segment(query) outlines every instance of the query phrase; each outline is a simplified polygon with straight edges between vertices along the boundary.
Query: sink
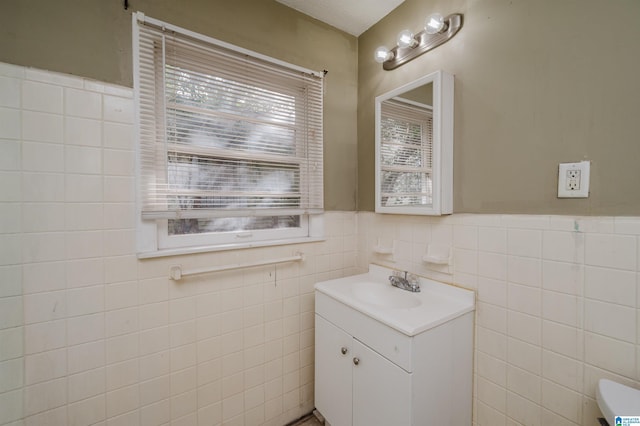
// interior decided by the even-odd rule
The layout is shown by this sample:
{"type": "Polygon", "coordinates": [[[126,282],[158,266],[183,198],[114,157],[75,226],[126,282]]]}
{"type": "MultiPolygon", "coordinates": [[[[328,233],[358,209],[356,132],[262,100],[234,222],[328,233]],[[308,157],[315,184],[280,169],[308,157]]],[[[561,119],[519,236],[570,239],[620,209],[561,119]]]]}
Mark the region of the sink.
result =
{"type": "Polygon", "coordinates": [[[393,309],[408,309],[417,307],[421,304],[421,300],[412,293],[387,285],[382,285],[377,282],[355,282],[352,287],[352,291],[355,298],[360,300],[365,303],[380,307],[385,307],[393,309]]]}
{"type": "Polygon", "coordinates": [[[421,291],[416,293],[391,286],[388,278],[394,270],[377,265],[371,264],[367,273],[317,283],[315,287],[316,291],[333,299],[408,336],[413,336],[451,320],[475,309],[474,292],[451,285],[421,277],[419,279],[421,291]]]}

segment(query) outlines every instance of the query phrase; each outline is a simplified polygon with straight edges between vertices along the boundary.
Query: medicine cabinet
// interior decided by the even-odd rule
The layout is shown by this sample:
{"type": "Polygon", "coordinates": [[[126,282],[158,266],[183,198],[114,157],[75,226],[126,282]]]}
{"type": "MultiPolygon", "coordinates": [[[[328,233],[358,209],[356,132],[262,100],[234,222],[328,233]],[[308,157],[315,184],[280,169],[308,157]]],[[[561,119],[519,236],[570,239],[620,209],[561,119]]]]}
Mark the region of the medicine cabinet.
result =
{"type": "Polygon", "coordinates": [[[453,108],[454,76],[439,70],[381,95],[375,99],[376,184],[376,212],[381,213],[427,215],[440,215],[452,213],[453,195],[453,108]]]}

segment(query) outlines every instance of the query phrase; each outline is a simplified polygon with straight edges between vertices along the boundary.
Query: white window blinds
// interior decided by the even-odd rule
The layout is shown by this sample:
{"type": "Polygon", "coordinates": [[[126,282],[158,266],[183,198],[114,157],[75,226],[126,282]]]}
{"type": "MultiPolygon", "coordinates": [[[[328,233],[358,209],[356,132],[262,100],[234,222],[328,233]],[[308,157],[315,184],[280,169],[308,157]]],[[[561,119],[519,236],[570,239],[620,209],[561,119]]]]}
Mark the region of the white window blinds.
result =
{"type": "Polygon", "coordinates": [[[138,20],[136,43],[138,61],[135,78],[138,95],[139,144],[141,208],[143,218],[191,218],[295,215],[321,213],[323,207],[322,76],[238,49],[220,42],[152,22],[147,18],[144,24],[138,20]]]}
{"type": "Polygon", "coordinates": [[[380,181],[381,201],[382,206],[431,206],[433,202],[433,145],[432,141],[433,127],[432,111],[422,107],[395,100],[386,100],[381,107],[380,181]]]}

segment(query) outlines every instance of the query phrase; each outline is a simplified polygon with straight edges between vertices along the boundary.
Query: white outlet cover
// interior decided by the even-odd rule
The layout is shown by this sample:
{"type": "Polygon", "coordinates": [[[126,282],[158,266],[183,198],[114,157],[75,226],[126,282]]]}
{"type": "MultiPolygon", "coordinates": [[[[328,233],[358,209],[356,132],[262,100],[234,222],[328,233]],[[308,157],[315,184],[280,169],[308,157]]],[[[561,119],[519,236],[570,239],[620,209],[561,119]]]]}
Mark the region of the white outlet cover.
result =
{"type": "Polygon", "coordinates": [[[558,198],[588,198],[589,194],[590,166],[590,161],[581,161],[583,162],[571,163],[559,163],[558,182],[558,198]],[[578,178],[572,182],[569,176],[571,171],[577,171],[580,173],[577,173],[578,178]]]}

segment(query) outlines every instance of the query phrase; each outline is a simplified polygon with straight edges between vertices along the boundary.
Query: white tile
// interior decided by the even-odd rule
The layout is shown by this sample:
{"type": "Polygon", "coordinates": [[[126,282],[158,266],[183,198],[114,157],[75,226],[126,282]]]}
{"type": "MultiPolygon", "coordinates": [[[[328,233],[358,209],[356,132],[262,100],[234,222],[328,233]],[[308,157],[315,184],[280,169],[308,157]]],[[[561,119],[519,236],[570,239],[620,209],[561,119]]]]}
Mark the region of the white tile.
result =
{"type": "Polygon", "coordinates": [[[0,203],[0,216],[3,220],[0,224],[0,234],[14,233],[18,233],[22,231],[22,205],[19,203],[0,203]]]}
{"type": "Polygon", "coordinates": [[[20,389],[24,386],[25,382],[23,360],[19,358],[1,362],[0,363],[0,375],[3,379],[0,382],[0,393],[2,393],[17,389],[20,389]]]}
{"type": "Polygon", "coordinates": [[[508,336],[517,338],[531,344],[538,346],[541,344],[542,327],[540,318],[538,317],[514,311],[508,311],[507,324],[507,332],[508,336]]]}
{"type": "Polygon", "coordinates": [[[31,354],[61,348],[65,346],[66,342],[66,332],[64,320],[59,320],[27,325],[24,329],[24,348],[25,354],[31,354]]]}
{"type": "Polygon", "coordinates": [[[509,282],[535,287],[540,287],[541,285],[542,265],[540,259],[523,257],[508,256],[507,267],[507,276],[509,282]]]}
{"type": "Polygon", "coordinates": [[[459,248],[471,250],[478,250],[478,229],[476,226],[456,225],[453,228],[453,239],[454,247],[459,248]]]}
{"type": "Polygon", "coordinates": [[[28,80],[39,81],[44,83],[48,83],[61,86],[72,87],[82,87],[82,79],[78,77],[66,74],[47,71],[34,68],[24,68],[24,78],[28,80]]]}
{"type": "Polygon", "coordinates": [[[133,176],[135,168],[135,160],[133,151],[104,149],[104,175],[129,176],[133,176]]]}
{"type": "Polygon", "coordinates": [[[108,392],[126,386],[137,384],[139,380],[139,362],[136,358],[122,362],[108,365],[106,371],[106,388],[108,392]]]}
{"type": "Polygon", "coordinates": [[[140,329],[145,330],[168,325],[169,322],[168,317],[168,302],[162,302],[160,303],[148,304],[139,307],[139,313],[140,329]]]}
{"type": "Polygon", "coordinates": [[[104,217],[103,210],[103,204],[99,203],[66,203],[64,206],[64,216],[65,228],[69,231],[92,230],[101,229],[103,226],[104,217]]]}
{"type": "Polygon", "coordinates": [[[635,236],[607,234],[587,234],[585,240],[585,262],[587,265],[607,267],[628,270],[636,270],[637,256],[637,242],[635,236]]]}
{"type": "Polygon", "coordinates": [[[640,235],[640,218],[636,217],[614,217],[614,231],[616,234],[631,235],[640,235]]]}
{"type": "Polygon", "coordinates": [[[568,388],[578,392],[582,392],[583,380],[583,366],[581,362],[575,360],[551,351],[543,350],[542,361],[542,373],[543,377],[568,388]]]}
{"type": "Polygon", "coordinates": [[[527,371],[535,375],[541,375],[541,363],[542,351],[540,347],[512,338],[508,338],[508,363],[527,371]]]}
{"type": "Polygon", "coordinates": [[[66,349],[61,349],[25,356],[24,363],[25,385],[30,385],[63,377],[67,375],[67,356],[66,349]]]}
{"type": "Polygon", "coordinates": [[[478,230],[478,246],[479,250],[489,252],[503,254],[507,253],[507,232],[505,228],[481,227],[478,230]]]}
{"type": "Polygon", "coordinates": [[[65,222],[64,211],[64,204],[60,203],[24,203],[22,206],[23,219],[23,232],[44,232],[63,231],[65,222]]]}
{"type": "Polygon", "coordinates": [[[0,394],[0,412],[2,416],[0,419],[7,424],[18,426],[22,426],[22,419],[24,418],[23,405],[23,390],[15,390],[0,394]],[[9,423],[14,421],[17,423],[9,423]]]}
{"type": "Polygon", "coordinates": [[[549,261],[543,261],[542,266],[542,286],[546,289],[574,295],[583,295],[584,270],[584,266],[575,264],[549,261]]]}
{"type": "Polygon", "coordinates": [[[22,109],[59,114],[63,114],[63,90],[60,86],[32,81],[23,81],[22,86],[22,109]]]}
{"type": "Polygon", "coordinates": [[[25,140],[42,142],[63,143],[63,117],[59,115],[38,112],[26,111],[22,111],[22,138],[25,140]]]}
{"type": "Polygon", "coordinates": [[[67,145],[64,150],[65,162],[65,171],[68,173],[93,174],[102,174],[102,150],[98,148],[82,146],[67,145]]]}
{"type": "Polygon", "coordinates": [[[54,320],[66,317],[66,306],[65,291],[61,291],[45,292],[26,295],[23,297],[24,305],[24,323],[27,324],[54,320]]]}
{"type": "Polygon", "coordinates": [[[25,426],[57,425],[67,424],[67,410],[66,405],[58,408],[50,410],[30,416],[25,418],[25,426]]]}
{"type": "Polygon", "coordinates": [[[105,419],[106,417],[106,408],[105,395],[98,395],[98,396],[80,401],[68,405],[68,421],[69,426],[74,425],[87,425],[94,424],[105,419]]]}
{"type": "Polygon", "coordinates": [[[23,239],[21,234],[0,234],[0,265],[17,265],[22,263],[23,239]]]}
{"type": "Polygon", "coordinates": [[[104,313],[99,313],[97,314],[81,316],[67,319],[67,338],[69,346],[100,340],[105,338],[105,318],[104,313]]]}
{"type": "Polygon", "coordinates": [[[132,124],[134,119],[133,104],[133,100],[125,98],[114,96],[105,95],[103,98],[104,118],[105,121],[129,124],[132,124]]]}
{"type": "Polygon", "coordinates": [[[168,399],[143,407],[140,411],[140,417],[141,425],[146,426],[170,424],[171,418],[171,409],[170,400],[168,399]]]}
{"type": "Polygon", "coordinates": [[[111,364],[139,357],[139,336],[136,332],[131,334],[118,336],[106,340],[106,363],[111,364]]]}
{"type": "Polygon", "coordinates": [[[542,387],[542,402],[544,407],[576,423],[582,423],[582,396],[578,393],[549,381],[543,380],[542,387]]]}
{"type": "Polygon", "coordinates": [[[105,309],[109,310],[125,308],[134,306],[138,304],[138,283],[134,280],[129,282],[111,284],[105,285],[105,309]]]}
{"type": "Polygon", "coordinates": [[[576,328],[567,326],[557,323],[551,321],[543,320],[543,342],[542,347],[563,355],[573,358],[581,360],[583,356],[583,333],[576,328]]]}
{"type": "Polygon", "coordinates": [[[99,340],[79,345],[67,347],[68,371],[69,374],[73,374],[97,368],[103,367],[105,364],[105,344],[104,340],[99,340]]]}
{"type": "Polygon", "coordinates": [[[0,76],[0,106],[4,107],[19,108],[21,107],[21,81],[20,79],[2,76],[0,76]]]}
{"type": "Polygon", "coordinates": [[[104,84],[103,87],[104,93],[120,97],[127,98],[133,98],[134,92],[132,88],[116,85],[108,84],[104,84]]]}
{"type": "MultiPolygon", "coordinates": [[[[128,412],[137,409],[139,405],[139,389],[137,385],[135,385],[113,391],[107,393],[106,397],[107,401],[107,416],[111,418],[128,412]]],[[[137,422],[138,419],[137,414],[131,419],[137,422]]]]}
{"type": "Polygon", "coordinates": [[[477,327],[477,348],[486,354],[501,360],[507,360],[507,337],[503,334],[492,331],[483,327],[477,327]]]}
{"type": "Polygon", "coordinates": [[[541,400],[541,382],[542,380],[540,376],[510,365],[509,364],[507,371],[507,387],[509,391],[514,392],[523,397],[537,404],[539,404],[541,400]]]}
{"type": "Polygon", "coordinates": [[[509,255],[516,256],[539,258],[541,257],[542,247],[542,231],[525,229],[509,229],[507,235],[507,249],[509,255]]]}
{"type": "Polygon", "coordinates": [[[478,252],[474,250],[470,250],[454,248],[453,250],[454,262],[454,267],[456,272],[461,272],[471,274],[478,274],[478,252]]]}
{"type": "Polygon", "coordinates": [[[21,157],[21,149],[22,143],[19,141],[3,139],[0,139],[0,170],[5,171],[16,170],[20,170],[22,162],[21,157]]]}
{"type": "Polygon", "coordinates": [[[15,296],[23,296],[23,284],[22,271],[20,265],[12,265],[10,266],[0,266],[0,274],[3,278],[2,286],[0,284],[0,298],[3,298],[15,296]]]}
{"type": "Polygon", "coordinates": [[[561,323],[569,326],[580,327],[582,323],[582,299],[572,295],[550,291],[543,291],[542,296],[542,314],[543,318],[549,320],[561,323]]]}
{"type": "Polygon", "coordinates": [[[78,117],[98,119],[102,118],[102,96],[97,93],[88,91],[69,88],[66,88],[64,92],[64,103],[66,115],[78,117]]]}
{"type": "Polygon", "coordinates": [[[64,233],[58,232],[50,232],[48,233],[42,233],[22,234],[22,259],[24,263],[37,262],[44,262],[62,260],[64,259],[64,233]]]}
{"type": "Polygon", "coordinates": [[[633,377],[635,374],[635,346],[628,343],[591,333],[585,333],[584,343],[585,345],[585,361],[589,364],[628,377],[633,377]]]}
{"type": "Polygon", "coordinates": [[[0,138],[7,139],[21,139],[22,135],[22,116],[20,110],[10,108],[0,107],[0,138]]]}
{"type": "Polygon", "coordinates": [[[541,290],[537,288],[510,283],[508,286],[508,305],[509,309],[535,316],[540,316],[541,312],[541,290]]]}
{"type": "Polygon", "coordinates": [[[585,296],[591,299],[614,303],[631,307],[636,307],[636,275],[634,272],[607,268],[585,267],[585,296]]]}
{"type": "Polygon", "coordinates": [[[104,256],[116,256],[131,255],[135,254],[136,250],[135,231],[132,229],[129,230],[125,229],[120,230],[105,230],[103,234],[104,242],[104,256]]]}
{"type": "MultiPolygon", "coordinates": [[[[53,202],[64,201],[65,187],[65,180],[63,174],[47,173],[28,173],[24,172],[22,182],[22,197],[24,201],[41,202],[53,202]]],[[[5,177],[0,174],[0,178],[4,181],[5,177]]],[[[20,190],[20,184],[15,187],[20,190]]]]}
{"type": "Polygon", "coordinates": [[[541,426],[541,410],[540,406],[512,392],[507,392],[507,415],[518,422],[518,424],[524,424],[534,426],[541,426]]]}
{"type": "Polygon", "coordinates": [[[67,310],[69,317],[98,313],[104,311],[104,286],[93,286],[91,287],[85,287],[67,290],[67,310]]]}
{"type": "Polygon", "coordinates": [[[10,359],[22,357],[24,350],[24,327],[14,327],[7,329],[0,329],[0,340],[3,343],[0,347],[0,361],[4,361],[10,359]]]}
{"type": "Polygon", "coordinates": [[[103,199],[103,184],[102,177],[98,175],[67,174],[65,177],[65,201],[70,202],[101,202],[103,199]]]}
{"type": "Polygon", "coordinates": [[[94,259],[77,259],[71,260],[66,263],[67,275],[67,288],[75,288],[93,285],[102,284],[104,281],[105,270],[104,265],[104,261],[101,257],[94,259]]]}
{"type": "MultiPolygon", "coordinates": [[[[105,269],[105,275],[104,279],[105,283],[111,283],[137,280],[137,274],[138,260],[136,256],[119,256],[115,257],[108,257],[104,259],[105,269]]],[[[160,293],[167,293],[166,290],[162,292],[162,286],[158,285],[155,289],[160,293]]],[[[141,298],[140,303],[143,304],[148,302],[141,298]]],[[[146,283],[149,280],[141,280],[140,284],[146,283]]],[[[139,294],[143,294],[142,289],[139,294]]]]}
{"type": "Polygon", "coordinates": [[[134,150],[134,130],[132,125],[128,124],[106,122],[103,124],[104,128],[104,146],[110,148],[128,150],[134,150]]]}
{"type": "Polygon", "coordinates": [[[169,346],[169,327],[160,327],[149,330],[144,330],[140,331],[140,354],[145,355],[167,351],[166,358],[167,368],[169,368],[169,356],[168,352],[169,346]]]}
{"type": "Polygon", "coordinates": [[[106,329],[107,337],[111,337],[124,334],[128,334],[138,330],[139,324],[138,310],[135,308],[127,308],[125,309],[110,311],[106,313],[106,329]]]}
{"type": "Polygon", "coordinates": [[[151,355],[140,357],[140,380],[143,381],[155,378],[165,377],[169,379],[168,375],[170,374],[170,360],[168,351],[162,351],[151,355]]]}
{"type": "Polygon", "coordinates": [[[24,414],[27,416],[64,405],[67,401],[66,383],[66,377],[29,386],[24,388],[24,414]]]}
{"type": "Polygon", "coordinates": [[[104,393],[105,389],[105,368],[98,368],[71,375],[68,378],[69,382],[68,386],[69,392],[69,403],[73,403],[84,399],[93,397],[104,393]]]}
{"type": "Polygon", "coordinates": [[[65,233],[65,251],[67,260],[78,259],[95,257],[99,257],[103,255],[103,231],[73,231],[65,233]]]}
{"type": "Polygon", "coordinates": [[[104,178],[104,202],[112,203],[115,202],[135,202],[134,179],[132,177],[108,176],[104,178]]]}
{"type": "Polygon", "coordinates": [[[479,302],[476,306],[477,324],[494,331],[507,334],[507,313],[506,309],[498,306],[482,302],[479,302]]]}
{"type": "Polygon", "coordinates": [[[608,303],[586,299],[585,304],[585,330],[600,334],[609,337],[625,341],[629,343],[636,343],[636,331],[637,327],[636,314],[636,309],[608,303]]]}
{"type": "Polygon", "coordinates": [[[583,263],[584,259],[584,234],[577,232],[543,231],[543,258],[550,260],[575,263],[583,263]]]}
{"type": "Polygon", "coordinates": [[[76,117],[65,117],[65,136],[64,143],[70,145],[87,146],[100,147],[102,144],[102,122],[98,120],[80,118],[76,117]]]}
{"type": "Polygon", "coordinates": [[[481,277],[478,278],[478,299],[485,302],[505,307],[507,306],[507,285],[506,281],[502,281],[481,277]]]}
{"type": "Polygon", "coordinates": [[[25,68],[21,66],[0,62],[0,75],[7,77],[11,77],[21,79],[23,79],[25,75],[25,68]]]}
{"type": "Polygon", "coordinates": [[[498,280],[506,280],[507,276],[507,256],[502,254],[486,252],[482,251],[478,253],[478,275],[498,280]]]}

